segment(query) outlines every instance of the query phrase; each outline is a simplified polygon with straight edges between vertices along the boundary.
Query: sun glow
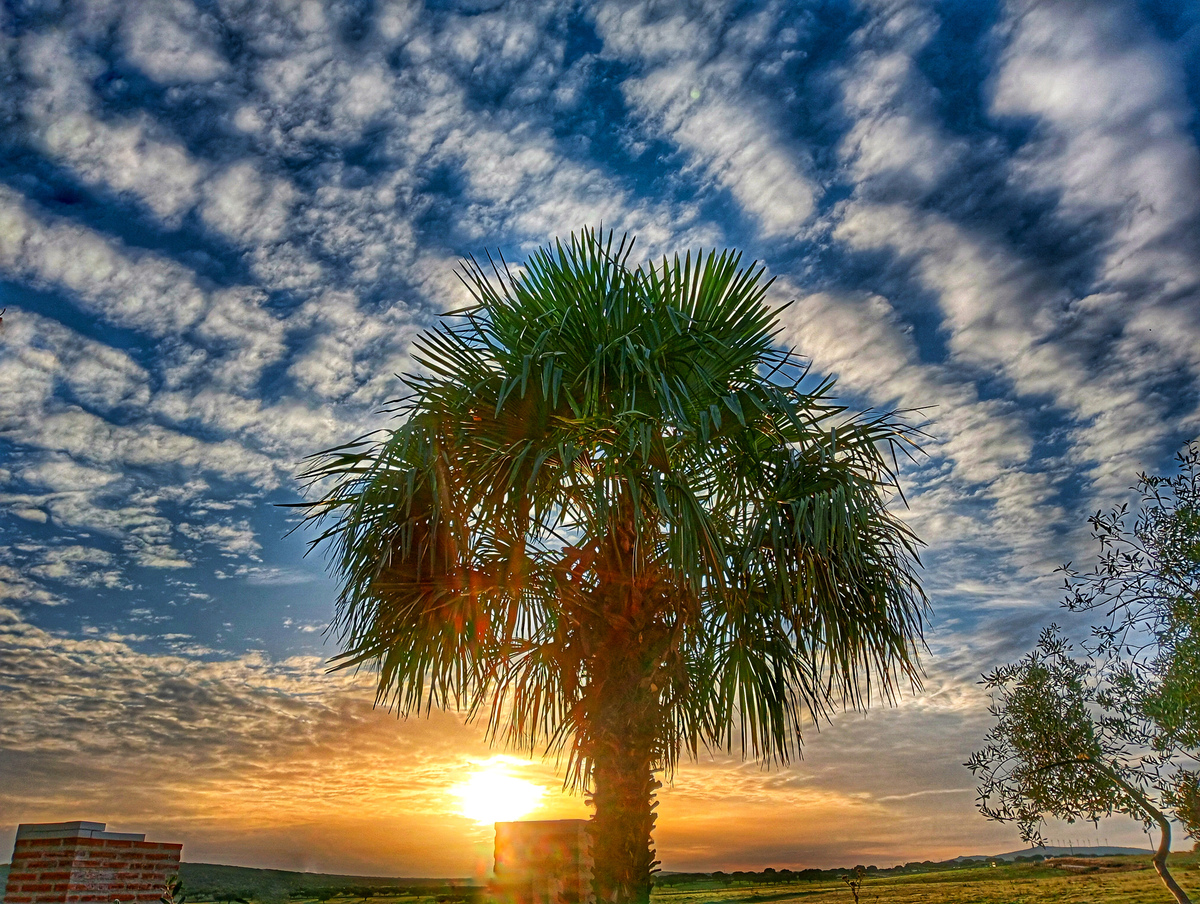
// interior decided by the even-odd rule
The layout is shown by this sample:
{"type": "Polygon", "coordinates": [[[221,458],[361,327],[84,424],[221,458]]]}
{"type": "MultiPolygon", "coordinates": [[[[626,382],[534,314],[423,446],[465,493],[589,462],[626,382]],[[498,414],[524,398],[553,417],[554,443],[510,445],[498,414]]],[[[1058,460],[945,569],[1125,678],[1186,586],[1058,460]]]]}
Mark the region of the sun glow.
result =
{"type": "Polygon", "coordinates": [[[516,820],[538,808],[546,794],[546,789],[530,781],[510,775],[510,764],[507,759],[483,764],[465,781],[452,787],[449,792],[460,800],[459,812],[481,825],[488,825],[498,821],[516,820]]]}

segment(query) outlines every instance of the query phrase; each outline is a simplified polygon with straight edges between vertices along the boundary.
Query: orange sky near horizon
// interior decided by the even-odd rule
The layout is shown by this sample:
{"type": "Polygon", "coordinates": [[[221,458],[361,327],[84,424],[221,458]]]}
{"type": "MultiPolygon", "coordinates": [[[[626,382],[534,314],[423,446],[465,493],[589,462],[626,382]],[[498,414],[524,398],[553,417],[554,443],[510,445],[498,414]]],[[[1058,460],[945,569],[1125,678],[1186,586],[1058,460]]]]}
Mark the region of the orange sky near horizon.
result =
{"type": "MultiPolygon", "coordinates": [[[[107,822],[112,830],[147,832],[151,839],[183,841],[185,861],[365,875],[482,877],[491,869],[492,831],[464,815],[454,788],[480,769],[496,768],[545,788],[545,797],[528,818],[580,818],[589,812],[579,798],[564,794],[554,762],[497,757],[478,729],[451,712],[404,720],[372,707],[370,677],[327,673],[316,656],[274,662],[258,654],[206,662],[138,651],[136,641],[114,636],[78,639],[52,635],[0,609],[0,627],[13,652],[8,661],[26,678],[0,699],[0,745],[9,755],[10,780],[0,801],[0,846],[9,849],[17,823],[82,819],[107,822]],[[77,718],[81,704],[91,712],[86,723],[77,718]]],[[[965,731],[982,736],[987,718],[984,698],[969,685],[932,675],[925,691],[893,708],[843,716],[807,737],[804,760],[770,772],[725,753],[683,765],[662,792],[656,844],[664,870],[795,868],[898,863],[1022,848],[1014,828],[988,823],[973,810],[973,784],[951,739],[965,731]]],[[[1070,837],[1145,845],[1138,826],[1125,821],[1070,837]]]]}

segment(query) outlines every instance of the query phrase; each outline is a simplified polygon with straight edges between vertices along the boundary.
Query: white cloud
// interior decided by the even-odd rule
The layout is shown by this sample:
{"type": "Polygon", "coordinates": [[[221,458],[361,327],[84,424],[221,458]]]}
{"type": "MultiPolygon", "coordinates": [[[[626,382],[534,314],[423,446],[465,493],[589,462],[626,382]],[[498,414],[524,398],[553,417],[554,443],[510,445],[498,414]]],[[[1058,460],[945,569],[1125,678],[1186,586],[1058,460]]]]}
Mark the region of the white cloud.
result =
{"type": "Polygon", "coordinates": [[[1195,284],[1197,264],[1193,255],[1181,260],[1175,232],[1196,218],[1200,186],[1200,154],[1187,129],[1192,113],[1186,98],[1184,77],[1176,51],[1153,36],[1124,3],[1025,3],[1009,3],[1009,17],[999,29],[1008,38],[994,82],[990,112],[999,117],[1033,117],[1041,129],[1037,139],[1018,158],[1014,172],[1038,187],[1061,191],[1060,211],[1078,222],[1097,212],[1115,214],[1105,277],[1122,282],[1142,278],[1169,264],[1171,271],[1156,278],[1185,278],[1190,286],[1195,284]]]}
{"type": "MultiPolygon", "coordinates": [[[[0,506],[27,520],[49,521],[67,531],[91,530],[120,539],[138,563],[154,567],[181,567],[190,563],[187,555],[175,548],[172,522],[162,511],[163,501],[192,502],[209,488],[198,480],[176,483],[169,473],[204,471],[269,490],[280,483],[279,467],[273,460],[232,441],[204,441],[146,420],[150,399],[147,373],[125,354],[81,336],[55,322],[24,311],[10,310],[0,338],[0,379],[13,390],[0,395],[0,411],[7,441],[18,445],[22,466],[6,471],[7,492],[0,496],[0,506]],[[171,482],[156,492],[148,492],[129,472],[141,468],[171,482]],[[59,386],[101,413],[83,409],[58,395],[59,386]],[[134,421],[120,424],[105,418],[118,409],[134,421]]],[[[246,539],[244,526],[236,535],[212,539],[239,553],[252,553],[253,539],[246,539]]],[[[30,573],[51,578],[49,571],[30,573]]]]}
{"type": "Polygon", "coordinates": [[[195,335],[215,353],[204,365],[208,381],[237,390],[252,391],[263,370],[283,358],[286,350],[284,338],[285,323],[265,309],[266,294],[260,290],[246,287],[238,287],[214,292],[209,296],[209,305],[203,320],[196,324],[195,335]]]}
{"type": "Polygon", "coordinates": [[[201,207],[201,215],[206,223],[223,234],[245,245],[273,243],[285,233],[296,191],[290,183],[278,178],[267,178],[260,174],[253,163],[241,162],[229,166],[214,176],[204,189],[205,199],[201,207]]]}
{"type": "Polygon", "coordinates": [[[148,118],[106,121],[95,115],[89,82],[100,74],[104,65],[60,31],[28,34],[21,43],[21,69],[37,87],[28,93],[23,111],[33,136],[45,152],[71,166],[85,182],[110,188],[114,192],[131,192],[163,220],[175,224],[197,199],[197,184],[205,175],[205,167],[192,159],[183,146],[157,132],[148,118]]]}
{"type": "Polygon", "coordinates": [[[889,249],[911,262],[919,281],[936,293],[948,333],[947,345],[955,359],[1009,379],[1018,394],[1031,398],[1045,397],[1064,410],[1075,420],[1073,459],[1088,471],[1101,495],[1123,493],[1130,479],[1145,463],[1145,456],[1170,434],[1154,402],[1120,368],[1088,365],[1077,348],[1057,337],[1068,298],[1062,290],[993,238],[967,229],[933,213],[919,212],[898,204],[886,205],[851,202],[846,205],[833,235],[856,249],[889,249]],[[1140,440],[1136,446],[1129,442],[1134,435],[1140,440]]]}
{"type": "Polygon", "coordinates": [[[887,188],[913,196],[925,192],[953,174],[967,147],[964,140],[951,138],[942,128],[932,108],[933,91],[918,70],[915,57],[936,33],[940,19],[922,3],[863,3],[870,18],[852,37],[853,53],[841,80],[844,106],[853,123],[837,149],[863,192],[864,188],[887,188]]]}
{"type": "Polygon", "coordinates": [[[1063,513],[1052,501],[1052,479],[1032,460],[1033,438],[1017,407],[1009,401],[981,399],[969,375],[948,366],[922,363],[914,341],[885,298],[822,293],[804,296],[797,286],[781,280],[776,290],[798,298],[782,315],[782,339],[812,358],[817,372],[837,374],[840,388],[868,397],[876,406],[927,410],[909,418],[928,417],[930,438],[922,447],[936,462],[933,471],[921,460],[909,472],[910,509],[902,513],[927,543],[963,550],[980,545],[1017,556],[1017,564],[1037,574],[1048,570],[1047,542],[1063,513]],[[949,471],[943,475],[936,467],[937,460],[948,461],[949,471]]]}
{"type": "Polygon", "coordinates": [[[183,0],[156,0],[156,2],[134,5],[122,22],[122,32],[127,57],[152,79],[163,83],[206,82],[229,74],[229,66],[219,52],[216,24],[209,16],[201,14],[194,5],[183,0]]]}
{"type": "Polygon", "coordinates": [[[216,546],[220,554],[228,558],[238,558],[246,556],[257,558],[256,554],[261,550],[261,545],[248,521],[217,520],[211,518],[196,522],[182,521],[176,524],[176,529],[185,536],[195,541],[216,546]]]}
{"type": "Polygon", "coordinates": [[[33,603],[52,606],[64,604],[66,601],[59,595],[50,591],[39,582],[33,581],[20,569],[0,563],[0,601],[22,604],[33,603]]]}
{"type": "MultiPolygon", "coordinates": [[[[954,212],[936,213],[920,203],[933,187],[963,176],[972,152],[965,139],[945,131],[934,108],[936,93],[917,67],[916,57],[934,37],[940,21],[925,3],[863,3],[868,20],[852,37],[854,52],[840,75],[844,106],[852,124],[837,150],[858,183],[851,200],[835,208],[833,236],[857,250],[888,250],[910,265],[917,282],[937,299],[950,358],[943,365],[916,364],[912,350],[907,353],[906,404],[921,394],[945,400],[934,416],[946,428],[948,441],[938,450],[952,457],[958,487],[922,485],[913,506],[935,533],[963,534],[980,543],[979,527],[952,515],[964,502],[975,519],[979,518],[965,486],[988,470],[983,497],[993,502],[992,530],[1005,532],[1027,566],[1046,566],[1046,556],[1062,556],[1063,539],[1050,543],[1063,512],[1053,505],[1055,469],[1069,463],[1090,478],[1092,498],[1104,504],[1123,497],[1132,475],[1161,454],[1173,431],[1145,387],[1164,372],[1131,354],[1096,357],[1108,329],[1120,330],[1124,316],[1111,297],[1074,298],[1054,277],[1007,246],[1003,236],[956,222],[954,212]],[[1027,405],[1051,404],[1070,418],[1070,447],[1061,462],[1030,461],[1032,435],[1024,423],[1034,409],[1019,410],[1010,402],[980,402],[973,384],[982,376],[1001,377],[1027,405]]],[[[1041,113],[1020,103],[1038,105],[1072,79],[1072,67],[1026,60],[1015,50],[1019,37],[1005,55],[992,112],[1041,113]]],[[[1005,25],[1010,32],[1032,27],[1045,37],[1040,20],[1061,15],[1062,35],[1045,39],[1044,52],[1088,56],[1099,66],[1103,41],[1084,49],[1095,23],[1080,27],[1074,13],[1047,3],[1005,25]]],[[[852,324],[844,324],[840,339],[828,331],[823,340],[836,350],[864,335],[872,338],[871,350],[850,366],[877,379],[901,357],[861,307],[852,324]]],[[[1031,180],[1023,163],[1014,172],[1033,190],[1048,187],[1047,179],[1031,180]]],[[[1091,172],[1087,183],[1121,184],[1118,174],[1091,172]]],[[[1076,91],[1091,91],[1091,80],[1081,78],[1076,91]]],[[[1119,129],[1119,115],[1108,126],[1119,129]]]]}
{"type": "MultiPolygon", "coordinates": [[[[81,403],[107,412],[119,406],[167,413],[180,424],[200,418],[231,433],[240,431],[250,448],[273,448],[266,430],[260,447],[253,428],[257,421],[272,420],[271,412],[251,395],[263,370],[281,359],[287,351],[287,323],[266,310],[263,291],[241,286],[209,292],[199,289],[192,271],[164,257],[130,249],[87,228],[34,214],[18,195],[0,188],[0,267],[35,286],[69,291],[78,306],[117,325],[174,340],[159,349],[155,361],[167,385],[151,399],[149,374],[126,354],[84,339],[48,320],[14,309],[9,312],[0,343],[15,351],[16,357],[0,362],[0,369],[11,369],[14,390],[0,402],[32,434],[42,434],[41,446],[52,441],[44,437],[61,428],[53,417],[34,416],[45,407],[61,381],[81,403]],[[193,405],[187,396],[207,394],[211,403],[193,405]]],[[[229,444],[201,442],[151,426],[145,436],[120,440],[123,451],[145,463],[154,460],[150,448],[208,448],[208,452],[187,457],[224,471],[223,459],[237,473],[275,484],[272,466],[260,455],[229,444]]],[[[93,440],[112,431],[87,412],[70,415],[71,426],[89,425],[95,436],[61,437],[63,448],[88,449],[93,440]]],[[[278,406],[284,415],[304,408],[289,400],[278,406]]],[[[316,415],[332,426],[329,413],[316,415]]]]}
{"type": "Polygon", "coordinates": [[[291,568],[281,568],[266,566],[241,564],[229,572],[219,570],[215,575],[222,580],[240,578],[245,579],[246,583],[255,586],[289,586],[310,583],[317,579],[313,573],[291,568]]]}
{"type": "Polygon", "coordinates": [[[21,385],[13,384],[14,394],[8,394],[8,404],[0,403],[0,409],[13,419],[21,417],[34,405],[40,408],[53,391],[56,384],[62,384],[72,396],[86,405],[106,412],[121,408],[137,410],[145,407],[149,399],[149,374],[126,353],[100,342],[88,339],[46,318],[14,308],[4,325],[0,345],[16,358],[9,366],[20,368],[21,385]]]}
{"type": "Polygon", "coordinates": [[[347,435],[357,435],[367,430],[369,425],[379,426],[373,412],[361,412],[337,409],[330,405],[314,405],[300,399],[286,398],[273,404],[233,394],[220,388],[202,386],[196,389],[159,392],[152,400],[152,409],[156,416],[183,426],[198,423],[232,437],[237,437],[244,445],[259,450],[273,459],[283,469],[290,469],[303,457],[318,448],[328,447],[344,440],[347,435]]]}
{"type": "MultiPolygon", "coordinates": [[[[957,225],[950,217],[916,209],[912,205],[927,190],[962,167],[967,144],[942,130],[932,109],[933,91],[915,66],[914,57],[932,37],[939,21],[923,3],[867,4],[872,17],[854,36],[859,50],[842,77],[846,110],[855,120],[839,150],[859,181],[855,200],[839,208],[835,236],[860,249],[890,249],[913,263],[921,283],[937,292],[949,332],[949,347],[955,359],[1005,376],[1022,396],[1047,397],[1076,419],[1074,461],[1088,467],[1100,497],[1111,499],[1128,485],[1129,474],[1160,453],[1169,433],[1143,392],[1154,367],[1127,354],[1122,364],[1084,361],[1084,349],[1100,341],[1109,325],[1119,329],[1124,316],[1114,308],[1115,299],[1101,295],[1076,300],[1037,267],[1005,248],[1003,241],[957,225]],[[905,200],[873,204],[866,201],[881,189],[905,200]]],[[[997,83],[993,112],[1032,113],[1058,91],[1093,92],[1093,79],[1079,78],[1077,88],[1065,88],[1075,74],[1069,66],[1027,60],[1010,46],[997,83]],[[1046,84],[1035,84],[1042,71],[1046,84]]],[[[1081,30],[1074,14],[1061,7],[1064,36],[1047,38],[1041,20],[1058,16],[1052,3],[1005,26],[1010,31],[1032,28],[1046,40],[1042,48],[1090,59],[1089,65],[1103,65],[1103,42],[1082,38],[1096,29],[1092,17],[1081,30]]],[[[1122,185],[1120,174],[1091,172],[1086,184],[1122,185]]],[[[1027,178],[1028,165],[1021,164],[1015,172],[1027,178]]],[[[1119,114],[1107,126],[1119,131],[1119,114]]],[[[1042,178],[1029,187],[1048,187],[1042,178]]]]}
{"type": "Polygon", "coordinates": [[[344,92],[340,106],[346,115],[361,122],[369,121],[373,117],[391,108],[393,101],[393,89],[392,80],[385,66],[378,64],[361,68],[351,76],[344,86],[344,92]]]}
{"type": "Polygon", "coordinates": [[[26,565],[24,569],[26,573],[43,580],[47,579],[75,587],[103,588],[110,590],[128,590],[132,587],[122,576],[120,570],[114,567],[116,557],[106,550],[75,544],[42,547],[37,551],[32,564],[26,565]]]}
{"type": "MultiPolygon", "coordinates": [[[[803,148],[787,138],[769,114],[769,104],[744,91],[747,55],[766,39],[763,30],[750,27],[728,29],[719,42],[716,36],[726,11],[719,8],[691,16],[684,14],[666,15],[643,4],[604,3],[592,10],[597,31],[605,44],[605,52],[645,67],[645,74],[622,82],[621,90],[652,133],[667,136],[690,155],[693,165],[732,194],[742,208],[757,219],[765,236],[796,237],[811,216],[819,189],[805,172],[803,148]]],[[[771,10],[759,14],[766,23],[771,10]]]]}
{"type": "MultiPolygon", "coordinates": [[[[1114,325],[1123,334],[1117,348],[1121,367],[1149,382],[1169,376],[1173,367],[1187,367],[1200,376],[1200,265],[1195,254],[1200,218],[1200,151],[1188,128],[1195,114],[1186,95],[1186,78],[1177,49],[1155,37],[1133,8],[1125,3],[1013,3],[997,31],[1006,41],[992,87],[991,112],[999,118],[1031,117],[1036,124],[1034,138],[1012,162],[1013,177],[1059,197],[1057,212],[1069,229],[1102,226],[1106,235],[1097,245],[1100,259],[1093,296],[1080,301],[1080,315],[1114,325]]],[[[1195,410],[1188,419],[1193,430],[1200,425],[1195,410]]]]}
{"type": "Polygon", "coordinates": [[[38,287],[57,287],[71,292],[88,311],[116,325],[141,330],[155,336],[181,333],[202,317],[206,304],[205,294],[197,287],[192,272],[173,261],[155,255],[121,247],[121,243],[70,222],[37,216],[18,193],[0,186],[0,267],[10,275],[38,287]]]}
{"type": "Polygon", "coordinates": [[[94,532],[119,540],[126,552],[136,563],[149,567],[180,568],[190,564],[189,559],[172,546],[172,523],[159,512],[158,501],[151,495],[132,486],[129,480],[120,472],[79,464],[62,454],[32,456],[33,462],[16,475],[30,488],[24,493],[13,493],[0,496],[0,505],[17,508],[34,507],[48,515],[51,522],[61,530],[94,532]]]}

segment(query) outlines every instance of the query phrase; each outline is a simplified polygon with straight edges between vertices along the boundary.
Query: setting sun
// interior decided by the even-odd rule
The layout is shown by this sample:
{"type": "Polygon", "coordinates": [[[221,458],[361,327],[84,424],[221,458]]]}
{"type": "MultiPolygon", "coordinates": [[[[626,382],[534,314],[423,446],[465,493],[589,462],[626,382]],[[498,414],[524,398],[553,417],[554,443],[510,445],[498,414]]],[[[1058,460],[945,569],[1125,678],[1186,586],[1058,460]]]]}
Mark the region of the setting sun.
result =
{"type": "Polygon", "coordinates": [[[506,761],[483,764],[465,781],[453,787],[450,792],[461,801],[458,812],[482,825],[519,819],[539,807],[546,793],[546,789],[532,782],[511,775],[506,761]]]}

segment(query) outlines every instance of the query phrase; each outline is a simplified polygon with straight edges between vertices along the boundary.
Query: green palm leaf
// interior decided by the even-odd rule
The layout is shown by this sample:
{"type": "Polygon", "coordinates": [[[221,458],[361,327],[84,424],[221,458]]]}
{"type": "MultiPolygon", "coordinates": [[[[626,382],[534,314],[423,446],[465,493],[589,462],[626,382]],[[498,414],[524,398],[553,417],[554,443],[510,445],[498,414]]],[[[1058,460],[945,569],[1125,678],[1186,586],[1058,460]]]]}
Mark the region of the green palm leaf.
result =
{"type": "Polygon", "coordinates": [[[320,489],[307,513],[341,586],[333,627],[344,645],[336,664],[379,668],[378,702],[405,714],[451,705],[482,719],[497,742],[567,756],[569,782],[593,795],[597,888],[605,899],[642,900],[650,887],[653,769],[674,769],[682,752],[734,747],[765,761],[785,762],[800,750],[802,724],[841,707],[891,699],[903,684],[915,685],[925,599],[916,574],[918,541],[884,504],[897,489],[896,456],[914,451],[919,434],[894,414],[852,415],[832,399],[832,381],[811,384],[802,360],[775,347],[776,315],[765,305],[764,271],[728,251],[630,267],[631,241],[587,230],[535,253],[517,275],[504,264],[467,262],[461,275],[474,303],[417,343],[422,375],[409,377],[398,428],[314,456],[302,477],[320,489]]]}

